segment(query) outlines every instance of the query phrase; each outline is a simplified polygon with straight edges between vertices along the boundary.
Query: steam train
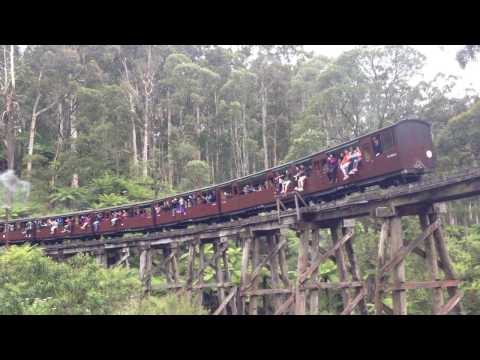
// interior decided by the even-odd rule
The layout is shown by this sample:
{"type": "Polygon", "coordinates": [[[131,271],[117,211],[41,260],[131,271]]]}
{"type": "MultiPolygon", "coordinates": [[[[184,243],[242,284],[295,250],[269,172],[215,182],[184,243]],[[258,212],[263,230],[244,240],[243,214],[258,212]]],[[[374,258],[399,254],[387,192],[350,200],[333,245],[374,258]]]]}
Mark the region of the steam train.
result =
{"type": "MultiPolygon", "coordinates": [[[[0,221],[0,244],[30,242],[53,242],[68,238],[72,239],[119,236],[128,232],[141,232],[145,233],[166,228],[184,227],[195,222],[207,222],[230,218],[234,216],[244,216],[270,210],[276,207],[276,193],[274,178],[280,173],[294,172],[301,164],[308,172],[301,195],[305,201],[327,201],[374,186],[387,187],[417,181],[424,174],[433,170],[435,166],[435,161],[430,124],[421,120],[401,120],[392,125],[359,137],[336,146],[288,163],[240,178],[167,198],[108,208],[82,211],[46,217],[17,219],[6,223],[0,221]],[[346,179],[337,167],[334,182],[327,175],[327,156],[333,153],[338,159],[345,149],[358,146],[361,150],[363,158],[358,167],[358,172],[346,179]],[[210,201],[196,201],[190,207],[186,207],[179,213],[164,205],[180,198],[210,199],[210,201]],[[51,227],[45,225],[48,219],[59,219],[68,220],[53,231],[51,227]],[[84,217],[102,217],[95,225],[82,223],[84,217]],[[258,191],[245,193],[242,189],[247,184],[254,187],[258,186],[258,191]],[[116,221],[112,221],[120,212],[123,216],[116,221]]],[[[284,199],[288,204],[288,195],[284,199]]]]}

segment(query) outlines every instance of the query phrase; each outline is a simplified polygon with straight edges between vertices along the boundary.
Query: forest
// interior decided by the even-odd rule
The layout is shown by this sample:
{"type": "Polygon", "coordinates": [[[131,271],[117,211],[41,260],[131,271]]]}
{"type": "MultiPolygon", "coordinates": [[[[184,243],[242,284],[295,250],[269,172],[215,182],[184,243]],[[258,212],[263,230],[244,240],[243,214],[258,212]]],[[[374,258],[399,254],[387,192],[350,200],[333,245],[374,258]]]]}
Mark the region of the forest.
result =
{"type": "MultiPolygon", "coordinates": [[[[307,52],[302,45],[32,45],[23,46],[2,45],[0,49],[0,170],[12,169],[18,177],[32,185],[27,199],[15,199],[10,216],[15,217],[63,213],[73,210],[107,207],[156,198],[239,177],[295,159],[407,118],[418,118],[431,123],[438,158],[437,173],[447,173],[478,166],[477,155],[480,151],[480,89],[467,89],[462,97],[453,97],[452,90],[457,80],[452,74],[440,73],[428,82],[420,78],[427,58],[419,51],[405,45],[359,46],[332,58],[307,52]]],[[[16,306],[0,308],[1,313],[56,313],[40,301],[59,293],[68,294],[68,280],[63,290],[20,288],[6,269],[17,260],[23,264],[34,257],[39,267],[74,274],[77,266],[86,277],[78,283],[91,283],[117,280],[118,296],[127,296],[137,275],[125,270],[92,270],[96,265],[83,256],[64,265],[41,265],[42,257],[35,250],[21,249],[0,253],[0,302],[16,306]],[[28,304],[7,301],[14,297],[24,299],[28,304]],[[86,280],[90,275],[109,280],[86,280]]],[[[465,292],[464,313],[480,314],[480,202],[478,197],[449,203],[444,220],[449,250],[465,292]]],[[[361,254],[375,253],[379,225],[365,218],[357,226],[357,251],[362,273],[367,274],[375,268],[361,254]]],[[[428,313],[429,292],[419,291],[409,296],[409,314],[428,313]]],[[[468,45],[457,54],[458,67],[464,67],[476,59],[480,46],[468,45]]],[[[88,295],[83,303],[70,306],[61,313],[86,313],[85,309],[100,309],[100,305],[87,304],[88,295]]],[[[423,263],[407,262],[407,273],[423,276],[423,263]]],[[[413,221],[404,224],[406,237],[415,235],[420,228],[413,221]]],[[[333,297],[322,313],[327,314],[342,301],[333,297]]],[[[101,298],[112,305],[105,313],[119,312],[115,299],[101,298]]],[[[325,278],[335,279],[335,272],[327,266],[320,270],[325,278]]],[[[292,233],[289,242],[293,262],[297,240],[292,233]]],[[[230,255],[233,268],[238,265],[240,253],[230,255]]],[[[0,205],[5,206],[5,196],[0,192],[0,205]]]]}

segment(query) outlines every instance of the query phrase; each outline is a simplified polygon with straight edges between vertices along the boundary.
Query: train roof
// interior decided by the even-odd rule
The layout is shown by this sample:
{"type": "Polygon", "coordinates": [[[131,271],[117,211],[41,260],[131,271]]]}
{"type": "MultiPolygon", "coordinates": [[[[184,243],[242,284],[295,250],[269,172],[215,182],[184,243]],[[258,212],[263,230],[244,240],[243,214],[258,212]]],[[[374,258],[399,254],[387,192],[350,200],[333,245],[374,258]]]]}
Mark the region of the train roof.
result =
{"type": "MultiPolygon", "coordinates": [[[[131,208],[132,206],[137,207],[147,206],[157,202],[181,196],[185,196],[193,193],[209,191],[220,187],[224,187],[236,183],[266,175],[270,172],[283,170],[292,165],[307,161],[320,154],[324,153],[333,152],[345,147],[356,142],[365,137],[371,136],[386,129],[393,128],[406,123],[417,122],[431,127],[431,124],[423,120],[417,119],[404,119],[393,124],[357,137],[346,142],[341,143],[329,148],[323,149],[319,151],[295,160],[290,161],[261,171],[238,178],[230,180],[220,183],[180,193],[170,196],[146,201],[127,204],[111,207],[94,209],[90,209],[72,212],[60,214],[56,214],[25,218],[19,218],[10,220],[10,222],[23,222],[35,219],[44,219],[62,217],[66,217],[85,214],[121,210],[131,208]]],[[[4,224],[6,221],[0,221],[0,224],[4,224]]]]}

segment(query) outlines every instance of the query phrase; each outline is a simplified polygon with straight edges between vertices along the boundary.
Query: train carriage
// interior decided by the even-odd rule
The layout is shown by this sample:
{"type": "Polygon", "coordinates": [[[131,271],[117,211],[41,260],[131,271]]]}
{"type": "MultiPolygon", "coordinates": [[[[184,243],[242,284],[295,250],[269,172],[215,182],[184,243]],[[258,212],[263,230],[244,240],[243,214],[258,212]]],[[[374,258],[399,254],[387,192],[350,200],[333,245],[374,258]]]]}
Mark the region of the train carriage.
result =
{"type": "Polygon", "coordinates": [[[183,226],[187,223],[202,221],[239,214],[249,214],[271,208],[275,205],[276,188],[273,181],[279,172],[294,174],[297,166],[303,165],[307,172],[304,188],[299,191],[305,199],[320,199],[326,201],[339,196],[375,185],[386,186],[415,181],[423,174],[434,169],[435,161],[430,124],[420,120],[404,120],[395,124],[359,137],[350,141],[286,164],[238,179],[162,199],[104,209],[90,210],[61,215],[31,219],[22,219],[0,224],[0,239],[11,243],[31,241],[57,240],[67,238],[89,238],[102,235],[118,235],[125,232],[152,231],[167,226],[183,226]],[[327,176],[327,159],[329,154],[334,154],[338,159],[344,150],[360,147],[362,158],[357,172],[346,178],[338,167],[333,180],[327,176]],[[69,229],[65,229],[65,225],[60,224],[53,234],[48,226],[41,226],[48,218],[71,219],[69,229]],[[181,197],[186,198],[197,199],[179,211],[168,205],[181,197]],[[90,216],[92,221],[85,226],[80,225],[81,216],[90,216]],[[99,214],[103,215],[97,227],[93,227],[93,218],[99,214]],[[118,221],[111,221],[115,213],[123,213],[118,221]],[[33,224],[32,230],[27,230],[29,221],[33,224]],[[255,191],[245,191],[245,186],[255,189],[255,191]],[[208,196],[209,200],[203,200],[208,196]]]}

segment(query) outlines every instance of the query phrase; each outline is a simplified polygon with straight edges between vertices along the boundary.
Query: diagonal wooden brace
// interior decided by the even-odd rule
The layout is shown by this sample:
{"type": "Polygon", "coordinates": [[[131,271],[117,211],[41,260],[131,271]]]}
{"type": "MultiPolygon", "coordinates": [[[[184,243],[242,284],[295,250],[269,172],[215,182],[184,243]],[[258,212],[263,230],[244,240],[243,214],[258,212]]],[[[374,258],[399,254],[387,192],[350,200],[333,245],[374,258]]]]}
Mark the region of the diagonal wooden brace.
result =
{"type": "Polygon", "coordinates": [[[358,294],[357,295],[348,305],[343,311],[341,314],[342,315],[350,315],[353,310],[359,303],[364,297],[366,294],[365,288],[362,287],[358,294]]]}
{"type": "Polygon", "coordinates": [[[353,233],[354,232],[350,231],[344,235],[342,239],[334,246],[329,250],[324,253],[317,256],[308,270],[304,273],[300,275],[299,280],[300,283],[303,283],[318,269],[319,265],[331,257],[330,256],[334,255],[339,248],[353,237],[353,233]]]}
{"type": "Polygon", "coordinates": [[[404,246],[397,251],[389,262],[386,263],[380,270],[381,277],[386,273],[391,271],[395,267],[423,241],[428,237],[432,235],[434,231],[438,229],[440,223],[439,219],[430,225],[429,225],[427,229],[413,241],[412,241],[406,246],[404,246]]]}
{"type": "Polygon", "coordinates": [[[230,301],[231,301],[236,294],[237,292],[237,287],[233,287],[230,293],[215,311],[213,314],[213,315],[217,315],[221,314],[230,301]]]}
{"type": "Polygon", "coordinates": [[[260,263],[254,270],[251,275],[249,282],[244,286],[241,289],[242,293],[243,292],[250,288],[260,273],[262,268],[269,260],[279,252],[282,247],[287,243],[287,238],[285,238],[281,241],[272,250],[260,263]]]}
{"type": "Polygon", "coordinates": [[[275,315],[280,315],[287,311],[290,306],[294,303],[295,297],[295,292],[293,292],[293,294],[282,304],[280,306],[274,314],[275,315]]]}
{"type": "Polygon", "coordinates": [[[444,305],[440,311],[439,315],[445,315],[449,313],[460,301],[463,297],[463,292],[459,291],[457,291],[456,295],[455,295],[449,299],[449,301],[444,305]]]}
{"type": "Polygon", "coordinates": [[[227,243],[221,243],[222,249],[221,247],[220,251],[216,252],[212,258],[206,261],[205,262],[201,268],[196,272],[194,278],[196,279],[193,285],[195,285],[200,282],[200,276],[205,269],[209,266],[213,267],[215,270],[215,265],[214,263],[217,259],[218,258],[222,256],[223,252],[227,249],[228,245],[227,243]]]}

